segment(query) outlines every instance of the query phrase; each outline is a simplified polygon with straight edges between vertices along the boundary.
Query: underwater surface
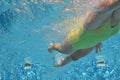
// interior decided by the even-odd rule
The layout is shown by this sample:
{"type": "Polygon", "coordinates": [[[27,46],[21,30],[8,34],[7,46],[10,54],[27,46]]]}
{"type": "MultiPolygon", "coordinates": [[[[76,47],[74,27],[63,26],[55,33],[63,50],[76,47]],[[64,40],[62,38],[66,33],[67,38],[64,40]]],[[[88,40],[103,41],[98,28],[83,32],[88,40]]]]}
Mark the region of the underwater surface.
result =
{"type": "Polygon", "coordinates": [[[84,17],[86,13],[94,7],[100,0],[0,0],[0,80],[120,80],[120,47],[120,32],[103,42],[103,46],[102,50],[103,51],[98,54],[96,54],[94,49],[89,55],[88,55],[82,58],[77,61],[74,61],[67,65],[63,67],[58,68],[54,67],[54,58],[53,60],[54,55],[59,52],[55,52],[54,54],[50,54],[47,49],[50,42],[60,42],[63,40],[70,29],[70,24],[72,19],[78,17],[84,17]],[[25,68],[25,65],[29,66],[25,68]],[[25,64],[25,63],[29,63],[29,64],[25,64]]]}

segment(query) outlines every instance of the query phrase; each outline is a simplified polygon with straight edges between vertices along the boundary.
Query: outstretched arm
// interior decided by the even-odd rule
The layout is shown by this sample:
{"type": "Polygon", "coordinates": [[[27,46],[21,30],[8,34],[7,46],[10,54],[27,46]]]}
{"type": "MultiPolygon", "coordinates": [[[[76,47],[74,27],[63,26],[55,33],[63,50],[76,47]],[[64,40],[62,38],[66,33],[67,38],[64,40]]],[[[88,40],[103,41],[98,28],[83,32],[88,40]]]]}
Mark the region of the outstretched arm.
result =
{"type": "MultiPolygon", "coordinates": [[[[92,48],[82,49],[78,50],[75,52],[67,56],[65,59],[61,60],[61,63],[55,65],[55,67],[58,67],[63,66],[71,62],[71,61],[75,61],[89,54],[94,48],[94,47],[90,47],[92,48]]],[[[99,43],[95,46],[96,52],[97,54],[100,50],[101,52],[101,47],[102,43],[99,43]]]]}
{"type": "Polygon", "coordinates": [[[60,64],[56,64],[55,67],[58,67],[63,66],[69,63],[74,60],[74,61],[79,59],[90,53],[94,48],[95,47],[90,47],[92,48],[82,49],[78,50],[75,52],[69,55],[64,59],[62,60],[60,64]]]}

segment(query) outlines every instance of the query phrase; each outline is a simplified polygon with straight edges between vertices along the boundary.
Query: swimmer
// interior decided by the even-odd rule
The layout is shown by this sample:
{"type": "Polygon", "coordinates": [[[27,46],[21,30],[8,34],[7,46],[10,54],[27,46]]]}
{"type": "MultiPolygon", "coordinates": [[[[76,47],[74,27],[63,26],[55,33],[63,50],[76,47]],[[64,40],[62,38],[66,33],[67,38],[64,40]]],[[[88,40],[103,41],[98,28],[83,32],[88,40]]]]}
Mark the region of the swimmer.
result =
{"type": "Polygon", "coordinates": [[[118,32],[120,27],[120,0],[104,0],[101,2],[92,10],[86,16],[85,20],[78,19],[74,20],[77,22],[75,23],[80,25],[80,29],[75,29],[75,30],[70,32],[62,43],[58,43],[50,44],[47,51],[52,52],[55,50],[63,54],[65,54],[68,56],[65,58],[61,59],[61,61],[54,66],[58,67],[63,66],[69,63],[69,62],[77,60],[87,55],[88,54],[95,48],[97,53],[100,51],[101,51],[101,47],[102,43],[101,42],[109,38],[118,32]]]}

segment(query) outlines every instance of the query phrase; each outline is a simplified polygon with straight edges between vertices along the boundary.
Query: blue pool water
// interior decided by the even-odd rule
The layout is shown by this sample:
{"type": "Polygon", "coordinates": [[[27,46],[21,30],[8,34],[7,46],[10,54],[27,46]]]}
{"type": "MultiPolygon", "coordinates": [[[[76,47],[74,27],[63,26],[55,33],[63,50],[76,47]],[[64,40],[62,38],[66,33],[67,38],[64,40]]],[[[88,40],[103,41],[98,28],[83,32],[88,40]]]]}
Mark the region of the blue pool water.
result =
{"type": "Polygon", "coordinates": [[[88,11],[93,7],[95,6],[94,1],[95,0],[0,0],[0,80],[120,80],[120,58],[119,60],[120,54],[120,31],[119,33],[103,42],[103,46],[102,50],[103,51],[98,54],[96,54],[94,50],[90,54],[79,60],[71,63],[65,66],[60,68],[56,68],[53,66],[54,62],[53,57],[56,54],[52,54],[48,53],[47,48],[50,42],[61,42],[65,37],[70,28],[69,25],[71,19],[77,17],[84,17],[84,14],[88,11]],[[25,69],[24,65],[27,62],[31,64],[31,66],[29,69],[25,69]],[[101,60],[105,61],[104,62],[104,63],[101,67],[101,65],[97,63],[97,62],[101,60]]]}

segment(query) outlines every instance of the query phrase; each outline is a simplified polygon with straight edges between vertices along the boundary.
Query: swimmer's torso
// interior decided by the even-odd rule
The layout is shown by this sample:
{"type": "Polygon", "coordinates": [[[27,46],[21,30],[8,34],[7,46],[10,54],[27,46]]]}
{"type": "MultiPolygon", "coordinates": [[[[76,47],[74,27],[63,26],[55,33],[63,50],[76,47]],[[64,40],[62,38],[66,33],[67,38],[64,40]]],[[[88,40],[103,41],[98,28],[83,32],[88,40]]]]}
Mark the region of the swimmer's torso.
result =
{"type": "Polygon", "coordinates": [[[113,28],[111,28],[111,24],[110,21],[106,22],[104,25],[99,28],[98,28],[95,30],[85,30],[83,26],[83,22],[80,20],[76,20],[76,24],[81,26],[79,27],[81,28],[77,28],[73,29],[72,30],[68,35],[68,39],[72,45],[74,47],[72,48],[78,49],[82,49],[89,48],[94,46],[100,42],[105,40],[118,32],[120,27],[120,23],[116,26],[113,28]]]}

